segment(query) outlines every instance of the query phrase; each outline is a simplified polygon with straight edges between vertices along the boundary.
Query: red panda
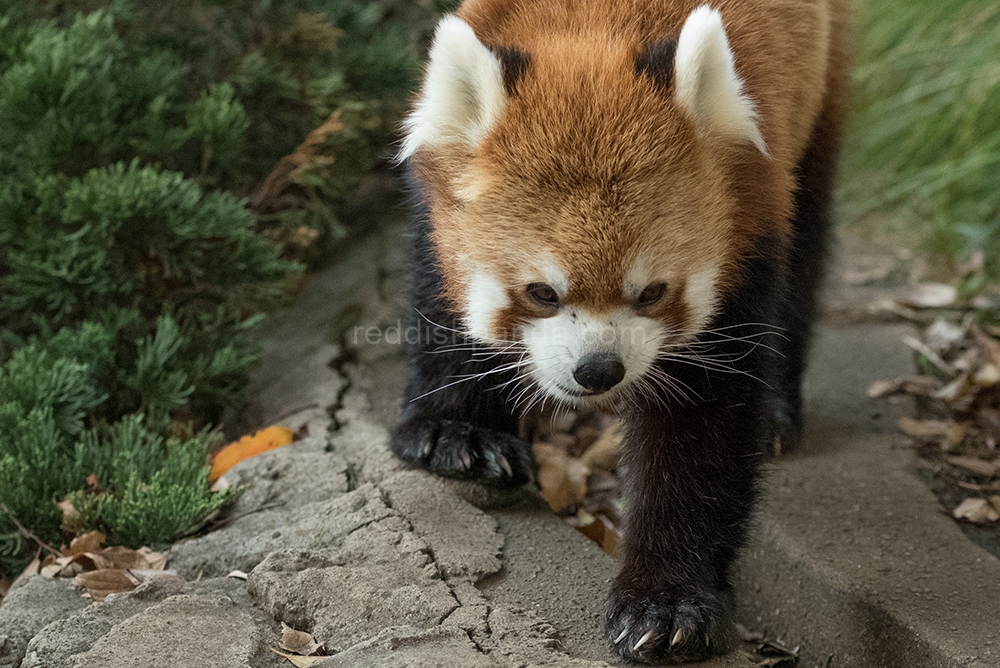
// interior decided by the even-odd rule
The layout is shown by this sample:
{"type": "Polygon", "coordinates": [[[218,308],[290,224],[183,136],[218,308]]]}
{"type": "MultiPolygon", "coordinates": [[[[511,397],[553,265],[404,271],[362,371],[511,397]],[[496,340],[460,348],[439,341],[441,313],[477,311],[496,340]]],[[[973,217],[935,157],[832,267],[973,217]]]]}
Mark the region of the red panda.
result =
{"type": "Polygon", "coordinates": [[[467,0],[454,16],[442,18],[433,40],[422,90],[404,124],[402,149],[417,195],[413,316],[423,334],[410,353],[410,377],[391,447],[400,459],[438,474],[500,485],[521,485],[531,478],[530,446],[518,437],[518,417],[534,402],[608,408],[624,417],[622,455],[627,511],[619,555],[622,570],[610,589],[604,628],[612,650],[637,662],[696,660],[729,649],[733,641],[731,567],[746,536],[767,450],[794,445],[802,426],[800,384],[822,271],[829,202],[846,102],[848,0],[546,0],[467,0]]]}

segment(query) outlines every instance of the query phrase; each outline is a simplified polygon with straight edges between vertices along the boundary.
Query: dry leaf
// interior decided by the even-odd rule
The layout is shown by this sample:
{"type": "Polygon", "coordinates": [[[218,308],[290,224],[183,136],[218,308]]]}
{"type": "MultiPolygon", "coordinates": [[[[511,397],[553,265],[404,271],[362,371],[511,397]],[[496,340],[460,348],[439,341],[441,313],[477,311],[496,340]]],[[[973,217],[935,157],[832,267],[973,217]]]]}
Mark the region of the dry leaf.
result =
{"type": "Polygon", "coordinates": [[[911,336],[907,336],[902,339],[905,344],[919,353],[941,372],[948,376],[954,375],[956,371],[954,367],[943,360],[938,353],[933,350],[923,342],[911,336]]]}
{"type": "Polygon", "coordinates": [[[212,468],[208,479],[213,483],[227,471],[241,461],[270,450],[285,446],[293,442],[295,435],[293,431],[284,427],[272,426],[252,434],[245,436],[221,449],[212,459],[212,468]]]}
{"type": "Polygon", "coordinates": [[[991,387],[1000,383],[1000,369],[994,364],[988,363],[976,370],[972,377],[972,381],[977,385],[984,387],[991,387]]]}
{"type": "Polygon", "coordinates": [[[210,492],[220,492],[229,489],[230,484],[225,476],[222,476],[213,483],[210,488],[210,492]]]}
{"type": "Polygon", "coordinates": [[[951,452],[958,448],[964,441],[969,431],[970,423],[951,423],[948,427],[942,447],[947,452],[951,452]]]}
{"type": "Polygon", "coordinates": [[[163,570],[169,557],[169,550],[166,552],[156,552],[147,547],[142,547],[137,551],[144,556],[148,564],[147,568],[154,570],[163,570]]]}
{"type": "Polygon", "coordinates": [[[617,530],[609,519],[602,515],[597,517],[604,526],[604,536],[601,545],[603,552],[615,558],[617,554],[617,548],[620,536],[617,530]]]}
{"type": "Polygon", "coordinates": [[[283,622],[281,624],[282,632],[282,636],[279,644],[280,648],[298,655],[305,656],[316,656],[323,655],[324,651],[323,644],[316,642],[312,634],[293,629],[283,622]]]}
{"type": "Polygon", "coordinates": [[[287,654],[273,648],[270,648],[272,652],[283,657],[298,668],[307,668],[318,664],[330,658],[331,657],[319,656],[299,656],[291,654],[287,654]]]}
{"type": "Polygon", "coordinates": [[[909,436],[920,439],[934,439],[943,438],[947,435],[951,423],[942,421],[932,420],[918,420],[906,417],[898,419],[897,425],[900,430],[909,436]]]}
{"type": "Polygon", "coordinates": [[[940,382],[935,378],[931,376],[914,376],[902,380],[902,390],[910,394],[921,396],[928,396],[940,386],[940,382]]]}
{"type": "Polygon", "coordinates": [[[948,403],[952,402],[975,391],[967,373],[963,373],[947,384],[939,389],[931,393],[929,397],[948,403]]]}
{"type": "Polygon", "coordinates": [[[621,422],[615,422],[600,435],[597,439],[583,454],[581,458],[584,464],[590,467],[612,472],[617,466],[619,454],[619,449],[623,436],[621,422]]]}
{"type": "Polygon", "coordinates": [[[941,283],[924,283],[906,291],[902,294],[896,297],[896,302],[905,306],[916,308],[945,308],[955,305],[958,295],[957,289],[953,286],[941,283]]]}
{"type": "Polygon", "coordinates": [[[98,532],[90,532],[74,539],[65,551],[65,556],[56,557],[49,554],[41,563],[40,574],[47,578],[61,577],[65,578],[74,577],[82,573],[112,569],[139,571],[163,571],[169,553],[154,552],[147,547],[134,550],[118,546],[105,548],[99,551],[76,552],[83,549],[94,549],[104,540],[104,536],[98,532]]]}
{"type": "Polygon", "coordinates": [[[130,591],[140,584],[140,579],[124,570],[114,569],[105,569],[96,571],[78,574],[73,580],[74,584],[85,588],[87,593],[96,601],[102,601],[110,594],[130,591]]]}
{"type": "Polygon", "coordinates": [[[152,552],[148,547],[141,548],[138,551],[122,547],[110,547],[104,549],[100,554],[110,562],[109,568],[137,570],[163,570],[168,554],[152,552]]]}
{"type": "MultiPolygon", "coordinates": [[[[954,509],[952,514],[955,519],[964,519],[971,522],[979,524],[983,524],[995,522],[1000,519],[1000,511],[988,500],[981,498],[966,498],[959,506],[954,509]]],[[[1000,503],[1000,497],[997,502],[1000,503]]]]}
{"type": "Polygon", "coordinates": [[[926,343],[929,347],[939,353],[943,353],[952,349],[959,345],[965,339],[967,331],[966,327],[939,318],[932,323],[924,332],[923,336],[926,343]]]}
{"type": "Polygon", "coordinates": [[[945,460],[950,464],[954,465],[981,476],[988,477],[993,477],[1000,474],[1000,468],[996,463],[973,457],[961,456],[945,456],[945,460]]]}
{"type": "Polygon", "coordinates": [[[893,381],[879,380],[871,384],[867,389],[866,393],[869,398],[880,398],[901,391],[902,387],[902,380],[897,380],[893,381]]]}
{"type": "Polygon", "coordinates": [[[22,580],[27,579],[35,575],[39,574],[42,561],[40,556],[41,552],[40,547],[36,552],[34,559],[30,562],[14,581],[14,585],[22,580]]]}
{"type": "Polygon", "coordinates": [[[250,206],[256,213],[282,208],[282,197],[287,189],[294,184],[296,178],[304,168],[315,164],[327,166],[333,163],[334,157],[321,154],[322,145],[331,134],[339,132],[343,129],[343,124],[340,120],[340,111],[336,109],[324,123],[310,132],[305,139],[292,153],[281,158],[272,171],[250,196],[250,206]]]}
{"type": "Polygon", "coordinates": [[[541,496],[546,500],[553,511],[558,513],[582,502],[587,492],[586,481],[591,469],[579,459],[571,457],[561,449],[548,443],[538,442],[533,447],[535,456],[539,466],[538,483],[541,488],[541,496]]]}
{"type": "Polygon", "coordinates": [[[100,550],[100,546],[105,540],[105,535],[98,531],[92,531],[73,538],[68,549],[62,549],[61,551],[64,556],[70,556],[90,552],[92,553],[100,550]]]}

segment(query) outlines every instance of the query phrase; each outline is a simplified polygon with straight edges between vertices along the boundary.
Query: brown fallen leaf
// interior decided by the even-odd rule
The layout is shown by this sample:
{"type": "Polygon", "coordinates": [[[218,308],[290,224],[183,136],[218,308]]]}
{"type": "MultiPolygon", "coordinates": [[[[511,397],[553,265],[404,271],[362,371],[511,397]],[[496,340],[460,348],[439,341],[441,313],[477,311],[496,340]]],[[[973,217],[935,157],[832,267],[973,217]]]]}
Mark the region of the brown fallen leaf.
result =
{"type": "Polygon", "coordinates": [[[541,488],[541,496],[546,500],[553,511],[559,513],[579,504],[584,500],[587,490],[586,481],[591,469],[579,459],[569,456],[562,448],[543,442],[536,442],[533,447],[534,453],[539,466],[538,483],[541,488]]]}
{"type": "Polygon", "coordinates": [[[912,418],[904,417],[898,420],[897,425],[902,432],[912,437],[920,439],[934,439],[943,438],[947,436],[950,424],[949,422],[934,420],[917,420],[912,418]]]}
{"type": "Polygon", "coordinates": [[[984,477],[993,477],[1000,474],[1000,466],[993,462],[973,457],[948,455],[944,458],[948,463],[984,477]]]}
{"type": "Polygon", "coordinates": [[[146,547],[135,550],[118,546],[95,550],[104,541],[104,535],[98,532],[89,532],[74,539],[69,547],[64,549],[63,556],[48,555],[40,563],[39,573],[46,578],[74,578],[80,574],[110,570],[127,570],[133,574],[164,572],[168,553],[155,552],[146,547]]]}
{"type": "Polygon", "coordinates": [[[69,547],[61,550],[61,553],[65,556],[71,556],[90,552],[92,553],[100,550],[100,545],[104,543],[106,536],[98,531],[92,531],[79,535],[72,539],[69,547]]]}
{"type": "Polygon", "coordinates": [[[39,548],[34,558],[14,580],[14,584],[38,574],[41,567],[41,551],[39,548]]]}
{"type": "Polygon", "coordinates": [[[964,441],[969,432],[970,424],[966,422],[957,423],[950,423],[942,445],[943,449],[947,452],[952,452],[958,448],[964,441]]]}
{"type": "Polygon", "coordinates": [[[581,459],[585,465],[607,471],[612,471],[617,467],[619,454],[619,447],[623,438],[623,434],[620,422],[615,422],[609,428],[605,429],[592,445],[582,454],[581,459]]]}
{"type": "Polygon", "coordinates": [[[163,570],[169,553],[162,553],[154,552],[147,547],[136,550],[118,546],[106,548],[101,551],[101,555],[110,562],[109,568],[136,570],[163,570]]]}
{"type": "Polygon", "coordinates": [[[604,526],[604,534],[602,542],[600,544],[603,551],[607,554],[613,557],[617,557],[617,549],[620,537],[619,532],[610,519],[602,515],[597,515],[598,519],[604,526]]]}
{"type": "Polygon", "coordinates": [[[992,363],[987,363],[978,369],[972,376],[972,381],[981,387],[992,387],[1000,383],[1000,368],[996,365],[992,363]]]}
{"type": "Polygon", "coordinates": [[[283,657],[298,668],[307,668],[318,664],[329,659],[331,657],[319,656],[299,656],[291,654],[287,654],[273,648],[269,649],[276,654],[283,657]]]}
{"type": "Polygon", "coordinates": [[[919,309],[944,308],[952,306],[957,302],[958,292],[954,286],[946,284],[928,282],[916,286],[903,292],[896,297],[895,301],[901,305],[919,309]]]}
{"type": "Polygon", "coordinates": [[[118,569],[103,569],[96,571],[82,573],[74,577],[74,584],[83,587],[94,601],[102,601],[110,594],[130,591],[140,584],[141,580],[127,571],[118,569]]]}
{"type": "Polygon", "coordinates": [[[962,373],[939,389],[930,393],[930,397],[947,403],[954,402],[963,397],[973,394],[977,391],[968,373],[962,373]]]}
{"type": "MultiPolygon", "coordinates": [[[[986,499],[970,497],[966,499],[953,510],[952,514],[955,519],[966,520],[973,523],[984,524],[995,522],[1000,519],[1000,510],[990,501],[986,499]]],[[[996,497],[998,506],[1000,504],[1000,497],[996,497]]]]}
{"type": "Polygon", "coordinates": [[[313,635],[309,633],[296,630],[290,627],[285,623],[281,621],[282,635],[279,645],[280,648],[298,655],[305,656],[320,656],[324,654],[324,646],[316,641],[313,635]]]}
{"type": "Polygon", "coordinates": [[[947,376],[951,376],[955,374],[956,370],[952,365],[947,362],[936,352],[917,338],[911,336],[907,336],[902,339],[903,343],[917,352],[921,355],[941,372],[947,376]]]}
{"type": "Polygon", "coordinates": [[[879,380],[871,384],[866,391],[866,395],[870,398],[879,398],[902,391],[902,380],[889,381],[885,380],[879,380]]]}

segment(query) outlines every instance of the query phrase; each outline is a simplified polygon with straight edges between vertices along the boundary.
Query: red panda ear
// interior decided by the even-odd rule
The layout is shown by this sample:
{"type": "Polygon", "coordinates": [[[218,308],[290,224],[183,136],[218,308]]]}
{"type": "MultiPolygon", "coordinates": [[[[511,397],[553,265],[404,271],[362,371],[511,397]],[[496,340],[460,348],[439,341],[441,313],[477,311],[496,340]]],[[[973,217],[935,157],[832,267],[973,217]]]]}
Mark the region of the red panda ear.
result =
{"type": "Polygon", "coordinates": [[[503,110],[506,103],[507,95],[504,69],[500,59],[479,40],[470,26],[456,16],[446,16],[438,24],[430,51],[422,92],[413,110],[403,122],[405,136],[398,158],[402,162],[421,148],[457,144],[473,147],[484,137],[503,110]]]}
{"type": "Polygon", "coordinates": [[[675,100],[690,116],[700,134],[721,136],[731,140],[751,142],[767,156],[766,145],[757,125],[757,116],[752,100],[743,92],[743,83],[735,71],[733,54],[730,48],[719,11],[704,5],[693,10],[685,22],[678,39],[674,62],[675,100]]]}

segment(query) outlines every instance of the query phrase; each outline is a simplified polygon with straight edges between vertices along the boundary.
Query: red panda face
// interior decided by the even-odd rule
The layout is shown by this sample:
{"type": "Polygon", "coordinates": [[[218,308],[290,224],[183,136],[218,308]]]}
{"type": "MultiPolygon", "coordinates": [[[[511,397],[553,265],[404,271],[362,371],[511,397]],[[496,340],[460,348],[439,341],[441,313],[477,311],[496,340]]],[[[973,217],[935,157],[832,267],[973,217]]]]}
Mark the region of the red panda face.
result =
{"type": "Polygon", "coordinates": [[[518,56],[514,75],[459,18],[445,18],[437,33],[422,97],[407,122],[408,134],[402,151],[425,184],[433,222],[431,235],[444,278],[446,294],[470,337],[520,355],[530,377],[546,395],[570,403],[599,403],[645,386],[657,372],[653,363],[706,329],[731,280],[732,263],[741,243],[735,227],[736,206],[722,164],[733,145],[763,145],[750,102],[743,94],[717,13],[705,8],[694,11],[674,46],[665,47],[666,67],[640,68],[645,46],[636,39],[553,38],[527,46],[518,56]]]}

